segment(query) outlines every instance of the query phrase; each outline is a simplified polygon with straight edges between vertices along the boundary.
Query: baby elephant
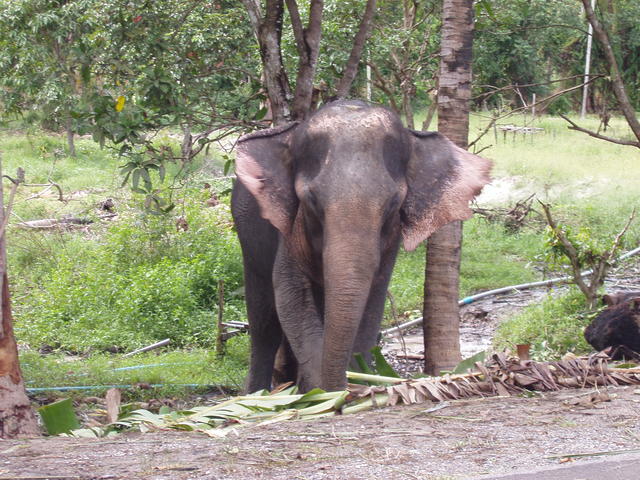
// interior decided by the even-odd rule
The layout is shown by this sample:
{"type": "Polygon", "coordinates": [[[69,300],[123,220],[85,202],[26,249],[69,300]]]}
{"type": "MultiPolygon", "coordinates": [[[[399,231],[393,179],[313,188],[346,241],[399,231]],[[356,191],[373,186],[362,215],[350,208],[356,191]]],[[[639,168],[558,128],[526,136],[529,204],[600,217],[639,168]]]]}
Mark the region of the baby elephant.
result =
{"type": "Polygon", "coordinates": [[[599,313],[589,326],[585,330],[584,334],[585,338],[596,350],[601,351],[608,347],[614,347],[623,346],[640,353],[640,292],[620,292],[622,293],[605,295],[602,300],[607,306],[603,311],[599,313]]]}

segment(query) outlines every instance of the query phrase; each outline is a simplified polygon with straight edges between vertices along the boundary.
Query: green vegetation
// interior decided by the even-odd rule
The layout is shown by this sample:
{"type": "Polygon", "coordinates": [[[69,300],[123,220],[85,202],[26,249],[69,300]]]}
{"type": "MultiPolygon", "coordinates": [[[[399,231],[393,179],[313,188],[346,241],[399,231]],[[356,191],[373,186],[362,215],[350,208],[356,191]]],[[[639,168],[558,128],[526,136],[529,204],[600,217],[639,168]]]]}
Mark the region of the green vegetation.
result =
{"type": "MultiPolygon", "coordinates": [[[[530,268],[531,263],[536,261],[541,251],[540,233],[530,228],[516,233],[508,233],[502,225],[490,223],[484,219],[476,217],[465,223],[464,230],[460,285],[460,293],[461,297],[493,288],[537,280],[536,272],[530,268]]],[[[423,282],[425,263],[425,249],[422,245],[414,252],[400,251],[393,275],[390,289],[395,301],[399,313],[415,311],[416,315],[421,316],[423,291],[423,282]]],[[[385,322],[390,323],[390,311],[385,322]]]]}
{"type": "MultiPolygon", "coordinates": [[[[21,351],[21,364],[27,388],[36,388],[86,386],[107,386],[95,389],[75,391],[76,395],[102,395],[109,385],[133,385],[125,391],[134,398],[168,397],[199,389],[193,385],[201,385],[200,390],[210,389],[214,385],[235,391],[241,391],[246,372],[248,341],[246,335],[229,339],[224,357],[218,357],[215,352],[199,349],[187,351],[175,351],[160,353],[145,353],[125,358],[121,356],[101,353],[95,353],[86,357],[68,356],[60,353],[44,355],[31,351],[21,351]],[[157,387],[151,385],[163,385],[157,387]]],[[[73,395],[74,391],[64,391],[61,395],[73,395]]],[[[55,395],[55,392],[47,391],[46,396],[55,395]]]]}
{"type": "Polygon", "coordinates": [[[502,323],[493,342],[497,348],[512,348],[517,344],[531,344],[531,354],[534,359],[542,361],[560,357],[568,352],[583,353],[592,350],[584,338],[582,332],[592,319],[594,314],[586,314],[584,298],[577,289],[573,288],[569,293],[561,295],[549,295],[541,303],[532,305],[524,309],[521,313],[502,323]]]}
{"type": "Polygon", "coordinates": [[[228,211],[221,209],[206,209],[200,204],[185,205],[185,217],[191,232],[176,231],[175,222],[166,218],[141,218],[140,214],[120,219],[104,233],[103,243],[83,242],[76,238],[67,239],[64,251],[56,252],[55,268],[40,275],[26,305],[17,305],[18,322],[17,331],[19,338],[33,345],[46,344],[72,351],[132,349],[168,337],[178,346],[209,346],[213,344],[218,280],[224,280],[227,293],[225,314],[229,320],[239,320],[242,300],[235,292],[241,285],[241,265],[238,247],[229,230],[223,230],[216,222],[229,221],[228,211]]]}

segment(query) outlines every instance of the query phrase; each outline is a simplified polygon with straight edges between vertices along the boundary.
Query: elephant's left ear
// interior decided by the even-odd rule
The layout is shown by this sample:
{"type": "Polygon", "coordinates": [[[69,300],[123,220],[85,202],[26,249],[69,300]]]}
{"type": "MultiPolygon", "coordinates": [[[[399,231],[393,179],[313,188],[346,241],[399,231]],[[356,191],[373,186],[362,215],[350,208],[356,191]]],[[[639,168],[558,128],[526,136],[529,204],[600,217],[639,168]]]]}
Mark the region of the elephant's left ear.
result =
{"type": "Polygon", "coordinates": [[[466,220],[473,214],[468,204],[490,180],[489,173],[493,164],[488,160],[468,152],[458,147],[445,137],[435,132],[424,132],[410,131],[411,153],[407,171],[407,179],[408,189],[406,199],[402,207],[403,229],[403,243],[406,250],[412,250],[439,228],[455,220],[466,220]]]}

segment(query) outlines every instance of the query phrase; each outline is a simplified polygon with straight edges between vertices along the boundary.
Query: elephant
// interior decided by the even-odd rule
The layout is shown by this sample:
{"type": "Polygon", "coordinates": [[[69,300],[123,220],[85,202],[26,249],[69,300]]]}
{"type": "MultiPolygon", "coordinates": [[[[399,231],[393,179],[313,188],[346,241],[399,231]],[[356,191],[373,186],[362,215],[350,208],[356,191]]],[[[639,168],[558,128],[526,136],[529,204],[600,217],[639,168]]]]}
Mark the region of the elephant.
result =
{"type": "Polygon", "coordinates": [[[356,100],[339,100],[326,104],[306,120],[251,133],[237,140],[236,179],[232,193],[232,212],[243,255],[246,301],[252,352],[246,388],[249,392],[270,387],[275,371],[280,380],[296,380],[301,392],[319,387],[330,392],[346,388],[346,371],[356,351],[366,356],[377,341],[388,285],[401,241],[407,250],[413,250],[435,230],[452,221],[467,219],[472,213],[468,204],[489,180],[491,162],[459,148],[437,132],[422,132],[405,129],[399,117],[388,109],[356,100]]]}

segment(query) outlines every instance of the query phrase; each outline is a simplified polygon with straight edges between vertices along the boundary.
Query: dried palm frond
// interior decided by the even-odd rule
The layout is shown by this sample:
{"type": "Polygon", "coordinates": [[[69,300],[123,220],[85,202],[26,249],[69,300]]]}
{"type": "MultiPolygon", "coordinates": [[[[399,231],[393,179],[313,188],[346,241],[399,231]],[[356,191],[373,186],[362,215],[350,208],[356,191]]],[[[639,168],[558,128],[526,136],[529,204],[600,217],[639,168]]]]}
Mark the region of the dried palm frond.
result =
{"type": "Polygon", "coordinates": [[[607,363],[611,360],[604,352],[581,358],[570,356],[555,362],[538,362],[509,357],[499,352],[484,363],[476,362],[476,372],[411,379],[347,372],[347,377],[354,381],[365,381],[376,385],[349,384],[346,391],[331,392],[315,389],[305,394],[298,394],[296,386],[285,386],[270,392],[262,391],[249,395],[235,397],[211,406],[196,407],[186,411],[171,411],[163,408],[158,414],[139,409],[102,429],[88,429],[71,432],[76,436],[101,436],[118,430],[135,428],[142,431],[171,429],[203,432],[213,436],[223,436],[243,425],[267,424],[292,419],[313,419],[330,415],[354,413],[378,407],[415,404],[427,401],[442,402],[464,398],[515,395],[530,391],[555,391],[566,388],[581,388],[606,385],[623,385],[640,384],[640,368],[613,368],[607,363]]]}
{"type": "MultiPolygon", "coordinates": [[[[360,398],[377,397],[375,403],[388,405],[421,403],[427,400],[438,402],[473,397],[516,395],[528,391],[555,391],[565,388],[583,388],[596,386],[640,384],[640,368],[625,369],[610,367],[608,363],[611,359],[605,354],[599,353],[586,357],[580,358],[573,356],[554,362],[538,362],[508,357],[503,353],[496,353],[486,364],[476,363],[477,371],[466,374],[403,380],[394,379],[393,384],[385,386],[348,385],[350,394],[347,405],[343,410],[349,410],[353,402],[360,398]]],[[[360,375],[356,374],[355,378],[361,379],[360,375]]]]}

